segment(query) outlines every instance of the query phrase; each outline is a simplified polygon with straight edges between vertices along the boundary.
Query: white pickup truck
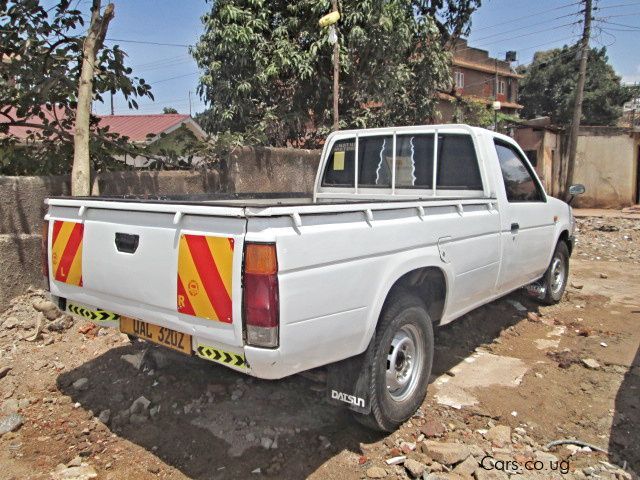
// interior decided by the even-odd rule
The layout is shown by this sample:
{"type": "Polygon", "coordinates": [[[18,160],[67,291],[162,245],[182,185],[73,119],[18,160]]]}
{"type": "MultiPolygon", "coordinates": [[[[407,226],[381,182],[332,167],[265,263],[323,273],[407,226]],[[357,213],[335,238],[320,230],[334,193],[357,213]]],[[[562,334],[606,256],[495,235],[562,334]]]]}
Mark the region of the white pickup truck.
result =
{"type": "MultiPolygon", "coordinates": [[[[323,151],[312,196],[288,198],[282,196],[224,197],[170,197],[154,199],[93,197],[47,199],[44,268],[52,297],[63,310],[132,335],[222,364],[237,371],[265,379],[277,379],[321,366],[328,366],[328,396],[332,402],[350,407],[365,425],[391,431],[415,412],[425,397],[434,351],[433,325],[444,325],[477,307],[529,284],[543,303],[559,302],[567,281],[575,224],[568,204],[547,196],[522,150],[510,137],[463,125],[434,125],[426,126],[340,131],[329,135],[323,151]]],[[[572,192],[581,193],[583,186],[574,186],[572,192]]]]}

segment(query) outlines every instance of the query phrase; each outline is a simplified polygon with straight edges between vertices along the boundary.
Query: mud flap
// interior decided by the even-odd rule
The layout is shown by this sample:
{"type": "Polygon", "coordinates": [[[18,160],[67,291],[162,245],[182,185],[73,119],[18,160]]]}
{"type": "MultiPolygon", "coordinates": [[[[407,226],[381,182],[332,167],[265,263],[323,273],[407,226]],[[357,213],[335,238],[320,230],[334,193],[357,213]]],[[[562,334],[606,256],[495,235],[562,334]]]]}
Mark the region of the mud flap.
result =
{"type": "Polygon", "coordinates": [[[369,391],[370,380],[372,375],[371,346],[362,354],[331,364],[327,366],[327,394],[329,403],[338,406],[346,407],[355,412],[365,415],[371,413],[371,407],[369,391]]]}

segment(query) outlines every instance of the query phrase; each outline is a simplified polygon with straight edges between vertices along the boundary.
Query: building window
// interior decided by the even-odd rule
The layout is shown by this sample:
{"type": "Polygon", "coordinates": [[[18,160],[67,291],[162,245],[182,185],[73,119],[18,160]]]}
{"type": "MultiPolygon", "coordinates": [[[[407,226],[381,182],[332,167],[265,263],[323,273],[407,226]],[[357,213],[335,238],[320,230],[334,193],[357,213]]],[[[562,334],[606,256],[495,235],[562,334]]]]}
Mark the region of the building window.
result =
{"type": "Polygon", "coordinates": [[[455,87],[458,88],[464,88],[464,73],[457,70],[454,74],[455,87]]]}
{"type": "Polygon", "coordinates": [[[505,94],[506,90],[506,84],[504,80],[500,80],[498,83],[498,94],[503,95],[505,94]]]}

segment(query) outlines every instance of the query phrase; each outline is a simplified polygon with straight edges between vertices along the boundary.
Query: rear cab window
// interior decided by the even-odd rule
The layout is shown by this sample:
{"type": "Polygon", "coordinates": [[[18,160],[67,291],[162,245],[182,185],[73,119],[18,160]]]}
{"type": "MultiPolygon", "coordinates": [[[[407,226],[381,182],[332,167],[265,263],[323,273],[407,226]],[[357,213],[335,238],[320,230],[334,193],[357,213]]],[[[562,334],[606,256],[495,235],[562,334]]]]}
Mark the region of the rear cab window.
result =
{"type": "Polygon", "coordinates": [[[360,135],[356,138],[340,139],[334,142],[327,157],[320,187],[355,188],[361,194],[369,193],[376,195],[392,193],[396,195],[455,196],[468,196],[472,193],[483,192],[483,183],[474,141],[470,134],[445,132],[436,134],[435,132],[413,133],[399,131],[394,134],[380,135],[360,135]]]}

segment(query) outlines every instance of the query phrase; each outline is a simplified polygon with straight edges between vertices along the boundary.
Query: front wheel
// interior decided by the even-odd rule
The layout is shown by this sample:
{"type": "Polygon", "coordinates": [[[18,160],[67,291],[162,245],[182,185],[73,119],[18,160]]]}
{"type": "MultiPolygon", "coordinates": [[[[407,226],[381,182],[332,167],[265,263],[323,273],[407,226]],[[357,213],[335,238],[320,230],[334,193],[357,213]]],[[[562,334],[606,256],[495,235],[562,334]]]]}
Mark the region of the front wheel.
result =
{"type": "Polygon", "coordinates": [[[372,353],[372,368],[368,381],[371,406],[371,413],[365,416],[357,415],[358,421],[371,428],[384,431],[393,431],[414,414],[425,398],[433,361],[433,332],[432,323],[424,303],[416,296],[404,291],[398,291],[387,299],[376,330],[372,353]]]}
{"type": "Polygon", "coordinates": [[[568,281],[569,271],[569,252],[566,242],[560,241],[557,245],[549,266],[542,279],[542,285],[544,288],[544,296],[540,299],[545,304],[550,305],[558,303],[561,299],[565,290],[568,281]]]}

